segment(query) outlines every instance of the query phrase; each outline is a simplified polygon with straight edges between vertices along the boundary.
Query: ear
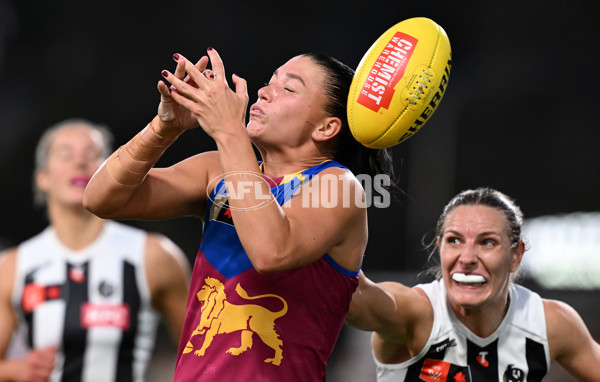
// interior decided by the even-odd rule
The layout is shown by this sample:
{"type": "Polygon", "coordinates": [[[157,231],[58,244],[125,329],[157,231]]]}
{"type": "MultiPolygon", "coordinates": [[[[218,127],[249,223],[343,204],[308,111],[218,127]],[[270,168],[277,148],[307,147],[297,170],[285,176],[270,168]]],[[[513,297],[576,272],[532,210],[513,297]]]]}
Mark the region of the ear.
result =
{"type": "Polygon", "coordinates": [[[518,245],[516,249],[514,250],[510,270],[510,272],[515,272],[518,270],[525,252],[525,243],[521,240],[518,245]]]}
{"type": "Polygon", "coordinates": [[[326,141],[331,139],[337,135],[341,131],[342,123],[340,119],[336,117],[328,117],[324,118],[323,122],[314,129],[312,133],[312,138],[316,141],[326,141]]]}
{"type": "Polygon", "coordinates": [[[48,177],[46,171],[41,170],[43,171],[37,171],[35,175],[35,180],[38,188],[43,191],[46,192],[48,191],[48,177]]]}

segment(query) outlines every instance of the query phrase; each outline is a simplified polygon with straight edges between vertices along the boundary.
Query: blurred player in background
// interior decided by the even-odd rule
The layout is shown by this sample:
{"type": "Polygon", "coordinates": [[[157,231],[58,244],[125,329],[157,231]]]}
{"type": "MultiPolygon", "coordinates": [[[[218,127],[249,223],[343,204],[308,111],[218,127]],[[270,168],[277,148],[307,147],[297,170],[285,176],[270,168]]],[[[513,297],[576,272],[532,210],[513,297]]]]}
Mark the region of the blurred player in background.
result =
{"type": "Polygon", "coordinates": [[[23,381],[70,380],[93,381],[143,381],[152,353],[161,312],[175,342],[179,339],[184,318],[190,274],[189,265],[181,250],[167,238],[119,223],[98,218],[83,207],[82,201],[84,190],[89,180],[109,153],[112,137],[107,129],[84,120],[72,119],[57,124],[46,130],[39,141],[35,155],[35,201],[46,206],[50,225],[39,234],[2,254],[0,260],[0,380],[23,381]],[[23,358],[4,359],[12,334],[18,327],[25,336],[27,353],[23,358]]]}

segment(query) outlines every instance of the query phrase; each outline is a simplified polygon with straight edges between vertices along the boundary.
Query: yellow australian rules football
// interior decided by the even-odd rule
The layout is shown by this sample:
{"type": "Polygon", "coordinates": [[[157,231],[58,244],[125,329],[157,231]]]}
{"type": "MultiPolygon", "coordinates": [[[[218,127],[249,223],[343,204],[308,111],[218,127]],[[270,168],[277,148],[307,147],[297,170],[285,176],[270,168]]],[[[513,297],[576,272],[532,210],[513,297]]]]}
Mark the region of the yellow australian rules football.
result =
{"type": "Polygon", "coordinates": [[[428,120],[439,105],[448,85],[451,66],[451,48],[449,39],[443,28],[429,18],[418,17],[402,21],[391,27],[376,40],[362,58],[357,67],[349,92],[347,104],[347,115],[351,132],[356,140],[367,147],[377,149],[387,148],[405,141],[417,132],[428,120]]]}

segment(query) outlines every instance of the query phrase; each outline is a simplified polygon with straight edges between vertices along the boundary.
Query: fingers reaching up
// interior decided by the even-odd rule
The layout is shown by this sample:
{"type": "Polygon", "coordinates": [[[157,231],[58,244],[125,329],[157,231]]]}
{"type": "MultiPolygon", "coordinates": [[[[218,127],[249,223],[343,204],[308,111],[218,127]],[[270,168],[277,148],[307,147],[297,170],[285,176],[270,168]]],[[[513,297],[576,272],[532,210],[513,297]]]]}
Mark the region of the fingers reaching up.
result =
{"type": "Polygon", "coordinates": [[[186,109],[196,117],[197,121],[209,135],[214,137],[213,133],[226,127],[236,125],[236,130],[241,125],[245,125],[246,108],[248,103],[247,89],[246,82],[234,74],[233,79],[235,87],[235,93],[230,89],[227,82],[223,62],[217,51],[209,47],[207,60],[210,59],[211,69],[206,68],[208,62],[202,61],[202,65],[194,65],[181,54],[177,54],[177,67],[174,73],[164,70],[161,75],[171,84],[169,97],[182,107],[186,109]]]}
{"type": "MultiPolygon", "coordinates": [[[[171,93],[177,89],[173,85],[169,86],[162,81],[159,81],[157,86],[158,90],[161,95],[161,100],[158,109],[158,115],[160,119],[167,128],[177,129],[181,131],[193,128],[199,126],[195,117],[186,109],[173,100],[171,93]]],[[[188,76],[186,76],[186,67],[188,60],[181,55],[176,53],[173,57],[177,64],[173,77],[187,86],[195,87],[198,85],[188,76]]],[[[195,65],[195,69],[201,71],[205,71],[209,61],[207,56],[203,56],[195,65]]]]}

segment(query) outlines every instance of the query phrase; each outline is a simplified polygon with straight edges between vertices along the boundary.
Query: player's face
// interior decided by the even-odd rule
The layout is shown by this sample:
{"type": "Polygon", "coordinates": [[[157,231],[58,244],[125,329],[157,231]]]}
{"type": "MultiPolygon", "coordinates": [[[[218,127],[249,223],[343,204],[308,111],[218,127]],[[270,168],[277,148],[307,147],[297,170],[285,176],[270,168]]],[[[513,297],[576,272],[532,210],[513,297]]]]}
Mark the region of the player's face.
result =
{"type": "Polygon", "coordinates": [[[248,134],[259,147],[265,144],[294,147],[301,144],[310,139],[310,133],[319,122],[325,117],[324,105],[326,100],[323,90],[325,75],[323,69],[308,57],[299,56],[293,58],[276,70],[269,82],[258,91],[258,101],[250,108],[249,121],[247,127],[248,134]]]}
{"type": "Polygon", "coordinates": [[[443,232],[439,242],[443,278],[450,302],[455,311],[467,309],[480,309],[489,307],[493,309],[504,309],[506,302],[511,273],[517,270],[522,257],[521,242],[517,249],[512,248],[508,230],[508,225],[506,217],[500,210],[482,205],[462,206],[457,207],[449,213],[446,219],[443,232]]]}
{"type": "Polygon", "coordinates": [[[38,186],[47,193],[49,203],[56,202],[71,205],[81,205],[85,187],[102,162],[102,138],[99,132],[77,125],[73,125],[58,131],[54,136],[48,152],[47,165],[37,176],[38,186]]]}

